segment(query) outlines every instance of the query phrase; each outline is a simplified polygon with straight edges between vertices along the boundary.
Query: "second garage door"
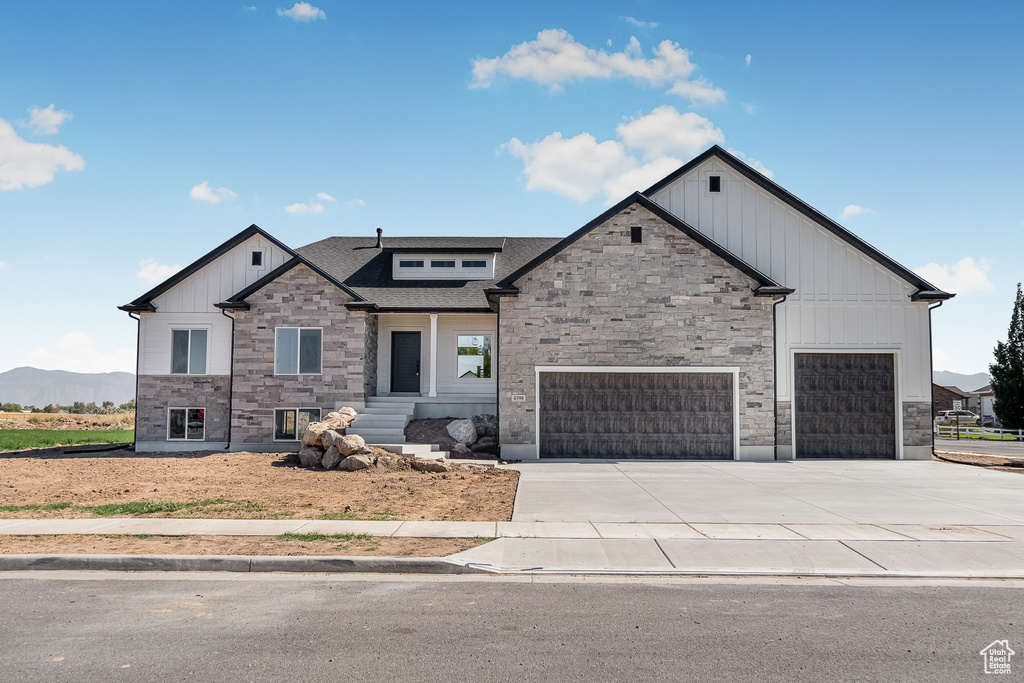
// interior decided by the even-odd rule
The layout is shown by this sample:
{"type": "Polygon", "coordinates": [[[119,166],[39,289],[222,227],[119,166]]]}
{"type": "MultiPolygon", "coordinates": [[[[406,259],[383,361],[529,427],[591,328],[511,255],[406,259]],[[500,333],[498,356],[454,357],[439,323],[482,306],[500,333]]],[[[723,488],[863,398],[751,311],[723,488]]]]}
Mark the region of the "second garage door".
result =
{"type": "Polygon", "coordinates": [[[540,420],[540,457],[716,459],[732,459],[734,450],[733,376],[729,373],[557,372],[541,372],[539,376],[540,420]]]}
{"type": "Polygon", "coordinates": [[[795,426],[796,454],[798,458],[896,458],[896,447],[894,358],[892,354],[824,353],[795,354],[795,426]]]}

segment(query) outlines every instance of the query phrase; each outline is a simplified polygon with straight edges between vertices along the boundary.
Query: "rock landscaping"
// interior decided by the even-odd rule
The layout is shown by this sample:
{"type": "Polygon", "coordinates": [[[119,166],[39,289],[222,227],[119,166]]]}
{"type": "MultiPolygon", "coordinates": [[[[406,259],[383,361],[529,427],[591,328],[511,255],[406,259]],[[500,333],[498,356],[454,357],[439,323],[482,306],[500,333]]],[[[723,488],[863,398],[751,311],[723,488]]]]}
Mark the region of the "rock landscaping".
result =
{"type": "Polygon", "coordinates": [[[451,417],[443,418],[412,420],[406,427],[405,434],[407,441],[414,443],[438,443],[441,449],[449,452],[449,457],[455,459],[497,459],[497,417],[489,414],[480,414],[468,419],[451,417]]]}

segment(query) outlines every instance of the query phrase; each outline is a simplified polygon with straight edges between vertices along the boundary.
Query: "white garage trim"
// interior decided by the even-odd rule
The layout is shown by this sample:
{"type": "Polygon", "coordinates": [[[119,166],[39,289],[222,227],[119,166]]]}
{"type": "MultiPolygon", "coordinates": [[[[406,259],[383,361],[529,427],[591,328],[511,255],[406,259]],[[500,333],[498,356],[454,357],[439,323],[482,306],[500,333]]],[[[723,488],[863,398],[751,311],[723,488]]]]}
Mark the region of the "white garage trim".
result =
{"type": "Polygon", "coordinates": [[[901,353],[900,348],[844,348],[840,349],[824,347],[815,348],[789,348],[789,379],[791,390],[791,436],[790,455],[789,459],[796,460],[797,446],[796,420],[795,355],[800,354],[822,353],[835,355],[844,354],[885,354],[894,356],[894,381],[896,460],[903,460],[903,432],[902,389],[900,381],[901,353]]]}
{"type": "Polygon", "coordinates": [[[535,382],[534,386],[535,402],[535,429],[534,458],[540,460],[540,373],[545,372],[601,373],[631,373],[635,374],[646,373],[698,373],[702,374],[719,373],[732,375],[733,399],[733,460],[739,460],[740,421],[739,412],[739,367],[730,367],[714,366],[710,367],[688,366],[684,367],[646,366],[535,366],[535,382]]]}

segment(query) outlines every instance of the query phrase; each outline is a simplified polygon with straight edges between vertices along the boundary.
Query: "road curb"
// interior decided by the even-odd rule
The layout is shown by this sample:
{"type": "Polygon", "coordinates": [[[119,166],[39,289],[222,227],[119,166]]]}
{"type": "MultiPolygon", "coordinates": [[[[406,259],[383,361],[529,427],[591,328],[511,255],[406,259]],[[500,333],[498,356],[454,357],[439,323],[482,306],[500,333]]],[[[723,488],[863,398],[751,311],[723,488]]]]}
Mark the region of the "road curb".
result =
{"type": "Polygon", "coordinates": [[[169,572],[299,573],[391,573],[414,574],[488,574],[487,570],[454,563],[438,558],[315,556],[141,555],[77,554],[12,554],[0,556],[0,572],[53,570],[78,571],[169,572]]]}

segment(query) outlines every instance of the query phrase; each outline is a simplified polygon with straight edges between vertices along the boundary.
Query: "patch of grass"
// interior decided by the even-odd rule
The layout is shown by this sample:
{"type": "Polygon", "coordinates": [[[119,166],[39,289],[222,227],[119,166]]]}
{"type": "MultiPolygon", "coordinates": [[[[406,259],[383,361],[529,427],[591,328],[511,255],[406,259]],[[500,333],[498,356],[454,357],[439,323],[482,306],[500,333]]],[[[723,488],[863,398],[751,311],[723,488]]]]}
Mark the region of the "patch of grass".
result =
{"type": "Polygon", "coordinates": [[[479,543],[484,543],[491,542],[498,539],[495,537],[476,536],[471,539],[479,543]]]}
{"type": "Polygon", "coordinates": [[[358,521],[392,521],[398,517],[391,508],[385,508],[384,511],[368,513],[364,507],[355,512],[325,513],[318,517],[319,520],[358,521]]]}
{"type": "Polygon", "coordinates": [[[75,506],[76,511],[88,512],[97,517],[107,517],[119,515],[130,516],[142,516],[182,512],[190,514],[200,514],[208,512],[239,512],[244,513],[261,512],[265,510],[265,506],[255,501],[238,501],[222,498],[215,498],[198,501],[182,502],[172,502],[142,501],[106,504],[97,506],[75,506]]]}
{"type": "Polygon", "coordinates": [[[121,443],[134,441],[134,430],[114,430],[108,429],[86,430],[13,429],[0,429],[0,451],[15,451],[28,449],[89,444],[121,443]]]}
{"type": "Polygon", "coordinates": [[[311,542],[318,541],[341,542],[349,542],[354,540],[364,542],[373,542],[374,538],[371,534],[339,533],[330,534],[324,533],[285,533],[277,536],[277,540],[288,541],[296,541],[311,542]]]}
{"type": "Polygon", "coordinates": [[[63,503],[36,504],[18,505],[0,505],[0,512],[44,511],[54,511],[67,509],[72,507],[72,503],[63,503]]]}

